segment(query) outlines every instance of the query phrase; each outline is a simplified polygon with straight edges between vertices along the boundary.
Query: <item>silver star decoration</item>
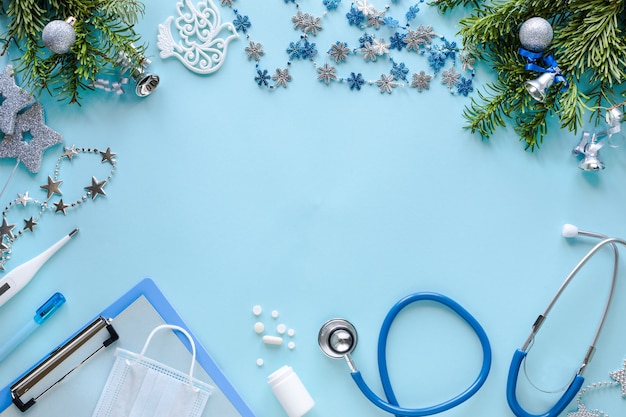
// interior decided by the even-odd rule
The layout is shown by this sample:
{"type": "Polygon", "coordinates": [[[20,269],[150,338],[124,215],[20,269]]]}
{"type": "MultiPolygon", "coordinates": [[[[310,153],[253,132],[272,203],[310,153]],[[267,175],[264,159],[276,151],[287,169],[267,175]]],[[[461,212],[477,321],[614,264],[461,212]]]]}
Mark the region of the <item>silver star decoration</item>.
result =
{"type": "Polygon", "coordinates": [[[624,364],[623,368],[616,371],[609,373],[610,377],[620,384],[621,388],[621,393],[622,397],[626,397],[626,360],[624,360],[624,364]]]}
{"type": "Polygon", "coordinates": [[[566,415],[569,417],[600,417],[600,414],[594,411],[592,411],[588,410],[584,404],[579,404],[578,406],[578,410],[575,412],[571,412],[566,415]]]}
{"type": "Polygon", "coordinates": [[[326,84],[329,84],[332,80],[336,80],[338,78],[335,74],[336,68],[332,66],[329,66],[327,62],[321,67],[317,67],[318,76],[318,80],[322,81],[326,84]]]}
{"type": "Polygon", "coordinates": [[[378,56],[375,49],[371,43],[369,42],[365,42],[363,46],[363,48],[361,48],[360,52],[363,53],[364,59],[366,61],[376,61],[378,56]]]}
{"type": "Polygon", "coordinates": [[[34,221],[32,215],[29,220],[24,219],[25,225],[23,229],[24,230],[29,230],[32,232],[34,231],[34,227],[39,224],[38,223],[34,221]]]}
{"type": "Polygon", "coordinates": [[[332,45],[328,53],[335,61],[337,63],[343,62],[347,60],[348,55],[351,51],[347,46],[347,44],[343,42],[336,42],[336,44],[332,45]]]}
{"type": "Polygon", "coordinates": [[[264,50],[262,48],[262,44],[260,43],[255,43],[254,41],[250,41],[249,46],[245,48],[245,52],[247,53],[247,57],[249,60],[254,59],[255,61],[259,61],[261,56],[265,54],[264,50]]]}
{"type": "Polygon", "coordinates": [[[413,50],[418,51],[422,45],[429,44],[432,42],[432,38],[436,36],[432,31],[432,26],[426,26],[421,25],[415,30],[408,29],[406,36],[403,41],[406,45],[407,51],[413,50]]]}
{"type": "Polygon", "coordinates": [[[277,87],[282,85],[285,89],[287,87],[288,81],[289,83],[292,79],[291,75],[289,75],[288,68],[283,69],[277,68],[275,73],[272,77],[272,78],[275,82],[274,86],[277,87]]]}
{"type": "Polygon", "coordinates": [[[19,194],[18,192],[18,197],[16,200],[16,204],[21,204],[25,207],[27,204],[29,202],[33,200],[34,199],[28,196],[29,192],[27,191],[23,194],[19,194]]]}
{"type": "Polygon", "coordinates": [[[62,199],[60,199],[59,202],[55,203],[52,203],[56,206],[55,213],[60,212],[62,212],[65,216],[66,214],[66,213],[65,209],[70,206],[64,204],[62,199]]]}
{"type": "Polygon", "coordinates": [[[107,150],[103,152],[104,151],[100,151],[102,158],[101,162],[103,163],[108,161],[112,165],[117,161],[113,158],[116,156],[116,153],[111,152],[110,147],[107,147],[107,150]]]}
{"type": "Polygon", "coordinates": [[[78,151],[76,149],[74,145],[73,144],[70,148],[66,147],[64,147],[65,151],[61,156],[62,157],[66,157],[71,161],[74,156],[78,155],[78,151]]]}
{"type": "Polygon", "coordinates": [[[398,84],[395,80],[393,75],[389,75],[381,74],[381,78],[380,79],[376,81],[376,83],[379,88],[381,93],[386,93],[384,92],[391,94],[394,88],[398,86],[398,84]]]}
{"type": "Polygon", "coordinates": [[[13,239],[15,237],[12,231],[15,226],[16,225],[12,225],[8,224],[6,218],[3,218],[2,225],[0,225],[0,238],[1,240],[4,235],[8,235],[9,239],[13,239]]]}
{"type": "Polygon", "coordinates": [[[11,158],[16,158],[25,165],[30,172],[35,173],[39,170],[41,163],[43,152],[48,148],[63,141],[62,135],[45,125],[43,115],[43,108],[39,103],[35,103],[23,113],[19,114],[16,120],[13,134],[4,138],[0,144],[0,158],[8,157],[11,158]],[[23,140],[25,132],[30,132],[31,140],[27,142],[23,140]]]}
{"type": "Polygon", "coordinates": [[[426,74],[424,71],[420,71],[420,73],[414,73],[412,76],[412,81],[410,85],[412,87],[413,87],[417,88],[420,92],[424,89],[429,89],[430,85],[431,76],[426,74]]]}
{"type": "Polygon", "coordinates": [[[90,186],[85,187],[85,189],[89,191],[91,194],[92,200],[94,200],[98,194],[106,195],[106,194],[103,189],[103,188],[107,181],[105,180],[98,182],[96,178],[92,176],[92,185],[90,186]]]}
{"type": "Polygon", "coordinates": [[[453,66],[448,71],[444,70],[442,73],[442,77],[441,82],[445,84],[450,88],[456,84],[461,74],[456,72],[453,66]]]}
{"type": "Polygon", "coordinates": [[[26,107],[34,102],[34,97],[16,85],[13,75],[13,67],[9,65],[0,73],[0,95],[3,100],[0,100],[0,130],[6,135],[13,135],[16,118],[19,112],[26,107]]]}
{"type": "Polygon", "coordinates": [[[59,186],[61,185],[63,181],[62,180],[58,181],[55,182],[50,176],[48,176],[47,183],[47,185],[43,185],[39,187],[46,190],[47,190],[47,198],[50,198],[53,194],[57,194],[61,195],[62,193],[60,190],[59,186]]]}

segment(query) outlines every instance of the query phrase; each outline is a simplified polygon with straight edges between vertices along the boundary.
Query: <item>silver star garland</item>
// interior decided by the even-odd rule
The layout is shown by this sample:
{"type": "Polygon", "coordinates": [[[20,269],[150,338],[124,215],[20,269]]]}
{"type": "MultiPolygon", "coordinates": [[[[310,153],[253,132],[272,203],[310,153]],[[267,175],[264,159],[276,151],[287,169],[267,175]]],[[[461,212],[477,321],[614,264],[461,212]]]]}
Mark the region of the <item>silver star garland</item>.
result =
{"type": "Polygon", "coordinates": [[[10,258],[13,243],[27,231],[33,232],[38,225],[42,216],[45,212],[52,211],[66,215],[68,210],[77,207],[90,199],[94,201],[97,195],[105,196],[104,186],[110,181],[117,168],[116,154],[109,148],[103,151],[96,148],[78,148],[72,146],[65,147],[65,151],[57,160],[53,177],[48,176],[46,184],[39,187],[46,192],[45,200],[41,201],[29,196],[29,191],[21,194],[7,205],[2,212],[2,222],[0,226],[0,271],[4,271],[4,265],[10,258]],[[77,199],[67,204],[61,197],[58,201],[52,201],[55,195],[63,196],[63,192],[60,187],[63,181],[59,179],[61,171],[61,163],[66,160],[71,162],[81,154],[93,154],[101,156],[101,163],[108,163],[111,167],[105,179],[99,181],[95,176],[91,176],[91,184],[84,187],[85,192],[77,199]],[[24,225],[21,230],[14,232],[16,225],[8,222],[8,214],[14,210],[29,210],[29,218],[23,218],[24,225]]]}

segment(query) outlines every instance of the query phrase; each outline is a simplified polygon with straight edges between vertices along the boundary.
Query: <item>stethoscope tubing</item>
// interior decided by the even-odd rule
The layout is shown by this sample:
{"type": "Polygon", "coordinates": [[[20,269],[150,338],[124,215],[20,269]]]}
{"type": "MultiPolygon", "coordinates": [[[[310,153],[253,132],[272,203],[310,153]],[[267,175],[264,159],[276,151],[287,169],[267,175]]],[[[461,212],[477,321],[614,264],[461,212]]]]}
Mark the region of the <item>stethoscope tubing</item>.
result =
{"type": "Polygon", "coordinates": [[[365,396],[378,407],[385,411],[399,416],[414,417],[433,415],[450,409],[462,403],[471,397],[482,387],[488,376],[491,367],[492,355],[490,343],[486,332],[477,320],[459,304],[450,298],[441,294],[432,292],[419,292],[407,296],[398,301],[389,311],[382,324],[378,341],[378,364],[380,377],[387,401],[376,395],[365,382],[360,372],[356,370],[350,374],[356,384],[365,396]],[[389,376],[386,357],[386,348],[388,336],[393,322],[398,314],[408,305],[419,301],[433,301],[444,305],[449,308],[464,320],[475,332],[480,342],[483,353],[483,362],[479,374],[469,387],[456,396],[442,403],[424,408],[412,409],[400,407],[394,393],[389,376]]]}

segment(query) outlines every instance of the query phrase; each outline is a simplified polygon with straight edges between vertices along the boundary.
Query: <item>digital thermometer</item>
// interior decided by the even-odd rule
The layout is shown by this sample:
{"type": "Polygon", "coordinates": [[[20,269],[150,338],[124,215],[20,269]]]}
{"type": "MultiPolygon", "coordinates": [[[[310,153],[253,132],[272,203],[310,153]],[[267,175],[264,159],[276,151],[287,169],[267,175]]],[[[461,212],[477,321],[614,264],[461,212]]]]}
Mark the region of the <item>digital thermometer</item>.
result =
{"type": "Polygon", "coordinates": [[[6,303],[10,299],[25,286],[29,283],[45,262],[70,240],[79,230],[75,229],[42,253],[12,270],[4,277],[0,281],[0,307],[6,303]]]}

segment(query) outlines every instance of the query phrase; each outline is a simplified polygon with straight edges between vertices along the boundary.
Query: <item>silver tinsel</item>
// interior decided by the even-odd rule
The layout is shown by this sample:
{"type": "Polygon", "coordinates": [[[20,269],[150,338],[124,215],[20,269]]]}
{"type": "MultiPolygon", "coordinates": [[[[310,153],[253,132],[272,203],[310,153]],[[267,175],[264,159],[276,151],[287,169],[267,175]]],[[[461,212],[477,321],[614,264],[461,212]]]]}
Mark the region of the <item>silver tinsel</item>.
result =
{"type": "Polygon", "coordinates": [[[540,17],[534,17],[525,21],[520,28],[519,33],[519,39],[522,46],[526,49],[533,52],[542,52],[549,46],[553,38],[553,29],[548,21],[540,17]]]}
{"type": "Polygon", "coordinates": [[[76,34],[72,24],[76,20],[73,18],[68,18],[66,21],[56,20],[49,22],[44,28],[42,34],[42,40],[45,46],[51,51],[57,54],[64,54],[70,51],[71,48],[76,41],[76,34]]]}

